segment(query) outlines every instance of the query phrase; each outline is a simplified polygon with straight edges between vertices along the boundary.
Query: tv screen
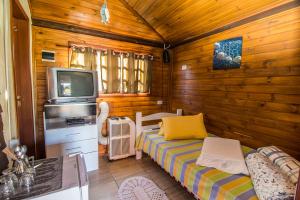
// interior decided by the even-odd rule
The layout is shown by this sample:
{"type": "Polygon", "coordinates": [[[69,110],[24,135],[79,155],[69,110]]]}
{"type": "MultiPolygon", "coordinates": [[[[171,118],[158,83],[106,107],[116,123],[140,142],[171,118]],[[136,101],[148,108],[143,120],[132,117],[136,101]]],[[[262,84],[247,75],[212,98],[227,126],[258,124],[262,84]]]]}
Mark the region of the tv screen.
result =
{"type": "Polygon", "coordinates": [[[91,73],[86,72],[70,71],[57,71],[57,82],[58,96],[61,97],[75,97],[92,96],[94,95],[94,91],[93,74],[91,73]]]}

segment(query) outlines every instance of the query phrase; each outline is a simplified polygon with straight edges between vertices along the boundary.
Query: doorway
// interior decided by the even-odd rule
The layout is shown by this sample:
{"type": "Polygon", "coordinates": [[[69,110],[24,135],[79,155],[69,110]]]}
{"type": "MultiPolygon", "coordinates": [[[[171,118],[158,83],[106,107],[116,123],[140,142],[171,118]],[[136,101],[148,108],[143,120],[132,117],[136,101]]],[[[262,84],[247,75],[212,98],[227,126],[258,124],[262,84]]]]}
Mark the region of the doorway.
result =
{"type": "Polygon", "coordinates": [[[28,146],[28,156],[36,155],[35,146],[34,122],[33,111],[32,86],[30,60],[30,28],[29,19],[22,7],[19,0],[11,0],[11,22],[12,44],[13,72],[14,71],[15,96],[17,119],[16,123],[17,125],[18,135],[20,140],[20,144],[28,146]]]}

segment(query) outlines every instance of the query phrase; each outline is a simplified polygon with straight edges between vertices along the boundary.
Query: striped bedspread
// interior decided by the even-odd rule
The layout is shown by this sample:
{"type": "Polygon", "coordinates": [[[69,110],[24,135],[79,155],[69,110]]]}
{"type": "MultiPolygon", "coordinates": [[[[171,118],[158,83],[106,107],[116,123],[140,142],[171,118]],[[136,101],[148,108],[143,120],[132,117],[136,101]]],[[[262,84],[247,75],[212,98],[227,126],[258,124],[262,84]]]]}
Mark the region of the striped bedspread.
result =
{"type": "MultiPolygon", "coordinates": [[[[214,168],[198,166],[195,163],[201,151],[203,140],[183,140],[165,141],[163,137],[151,132],[142,134],[140,138],[137,139],[137,148],[150,155],[154,161],[155,161],[171,175],[197,197],[202,200],[209,200],[224,199],[229,200],[234,199],[238,200],[253,199],[258,199],[255,193],[250,177],[243,175],[234,175],[223,172],[214,168]]],[[[245,155],[252,151],[251,148],[243,146],[243,151],[245,155]]]]}

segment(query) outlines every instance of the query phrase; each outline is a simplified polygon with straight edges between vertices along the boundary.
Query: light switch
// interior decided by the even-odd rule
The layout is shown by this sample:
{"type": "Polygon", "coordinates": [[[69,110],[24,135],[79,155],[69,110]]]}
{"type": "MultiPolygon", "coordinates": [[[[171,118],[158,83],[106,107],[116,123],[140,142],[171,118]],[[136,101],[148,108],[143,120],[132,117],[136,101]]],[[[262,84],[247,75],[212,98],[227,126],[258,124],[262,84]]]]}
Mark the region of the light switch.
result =
{"type": "Polygon", "coordinates": [[[181,66],[182,71],[183,71],[188,69],[188,65],[185,64],[181,66]]]}
{"type": "Polygon", "coordinates": [[[157,105],[162,105],[163,103],[163,101],[162,100],[158,100],[157,103],[157,105]]]}

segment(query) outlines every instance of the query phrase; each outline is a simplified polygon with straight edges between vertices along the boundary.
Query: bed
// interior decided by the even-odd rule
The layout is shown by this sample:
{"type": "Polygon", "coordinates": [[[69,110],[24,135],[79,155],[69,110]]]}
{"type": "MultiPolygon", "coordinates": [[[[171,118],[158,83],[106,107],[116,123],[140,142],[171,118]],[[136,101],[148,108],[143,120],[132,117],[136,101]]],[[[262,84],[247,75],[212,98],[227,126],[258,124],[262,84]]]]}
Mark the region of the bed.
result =
{"type": "MultiPolygon", "coordinates": [[[[143,117],[141,113],[137,113],[137,117],[136,121],[137,125],[137,134],[136,147],[138,151],[146,153],[166,171],[186,188],[189,192],[193,193],[196,198],[203,200],[225,199],[227,200],[234,199],[238,200],[253,199],[258,199],[254,190],[250,177],[243,175],[234,175],[223,172],[214,168],[204,167],[195,165],[196,160],[200,154],[203,140],[181,140],[165,141],[163,136],[157,135],[158,127],[154,125],[142,126],[142,122],[160,119],[163,116],[171,116],[176,114],[160,113],[143,117]]],[[[245,156],[254,150],[244,145],[242,148],[245,156]]],[[[181,114],[181,110],[178,110],[177,115],[181,114]]],[[[137,153],[138,160],[140,157],[139,153],[137,153]]]]}

